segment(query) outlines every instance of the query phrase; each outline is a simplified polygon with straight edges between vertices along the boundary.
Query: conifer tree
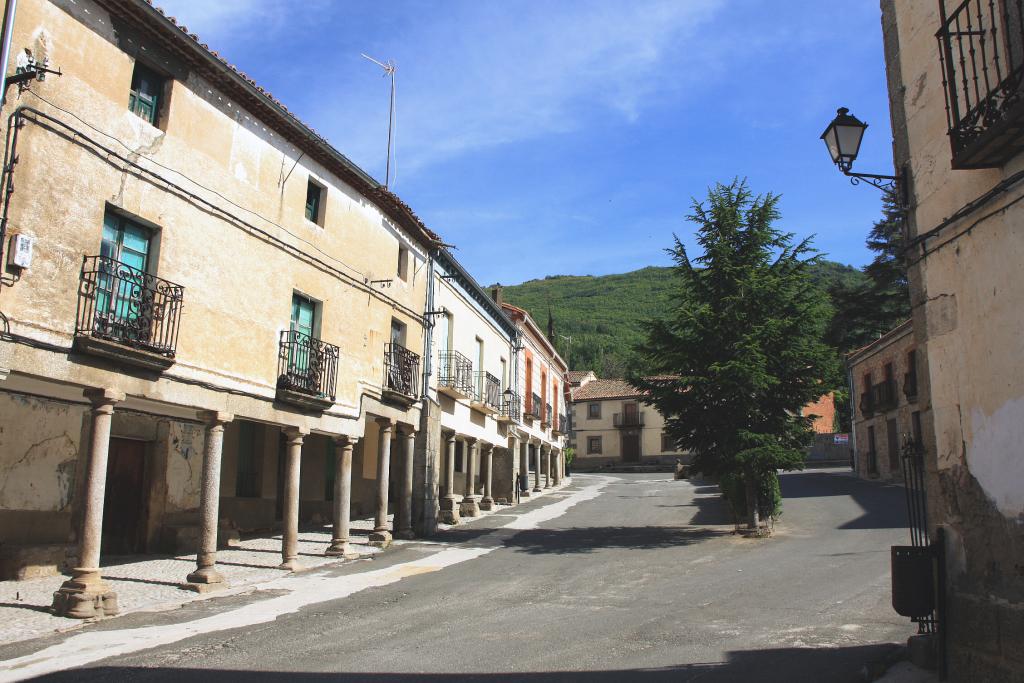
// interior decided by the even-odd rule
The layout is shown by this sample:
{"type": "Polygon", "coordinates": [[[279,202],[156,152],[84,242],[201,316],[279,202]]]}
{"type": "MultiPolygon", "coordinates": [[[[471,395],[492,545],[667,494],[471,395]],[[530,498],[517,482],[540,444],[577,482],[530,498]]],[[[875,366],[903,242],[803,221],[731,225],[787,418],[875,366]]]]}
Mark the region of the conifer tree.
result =
{"type": "Polygon", "coordinates": [[[677,237],[671,250],[679,283],[673,308],[665,317],[646,324],[646,341],[639,350],[648,366],[661,376],[633,379],[635,386],[650,393],[649,402],[666,417],[666,432],[679,448],[693,453],[693,469],[719,478],[722,489],[737,513],[746,515],[750,529],[758,529],[761,517],[778,514],[777,470],[801,469],[811,435],[810,418],[801,417],[801,408],[830,390],[839,378],[835,351],[822,341],[831,313],[827,297],[813,282],[808,271],[817,258],[807,239],[794,245],[793,236],[772,227],[778,216],[776,194],[753,197],[744,180],[710,188],[706,202],[694,201],[689,220],[697,225],[696,239],[703,253],[692,260],[677,237]]]}

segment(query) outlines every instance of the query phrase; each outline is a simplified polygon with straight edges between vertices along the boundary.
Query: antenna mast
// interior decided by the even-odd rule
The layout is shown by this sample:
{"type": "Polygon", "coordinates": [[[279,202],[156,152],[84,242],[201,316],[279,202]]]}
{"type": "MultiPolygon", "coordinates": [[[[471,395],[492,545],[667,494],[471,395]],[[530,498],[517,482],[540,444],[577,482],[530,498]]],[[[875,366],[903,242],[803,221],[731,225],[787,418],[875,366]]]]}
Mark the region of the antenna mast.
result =
{"type": "Polygon", "coordinates": [[[392,149],[393,132],[395,115],[395,73],[397,69],[396,65],[390,60],[384,63],[369,56],[364,53],[360,53],[362,57],[380,66],[384,71],[386,76],[390,76],[391,81],[390,88],[390,97],[389,120],[386,171],[385,189],[389,189],[391,173],[390,172],[392,149]]]}

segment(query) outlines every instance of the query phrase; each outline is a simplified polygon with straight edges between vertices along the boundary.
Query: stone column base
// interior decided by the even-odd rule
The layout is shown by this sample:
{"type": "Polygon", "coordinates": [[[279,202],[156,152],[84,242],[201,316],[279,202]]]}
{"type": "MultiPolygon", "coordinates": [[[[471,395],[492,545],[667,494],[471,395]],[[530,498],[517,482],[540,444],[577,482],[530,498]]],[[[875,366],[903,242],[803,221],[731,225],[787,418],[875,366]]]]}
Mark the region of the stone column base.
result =
{"type": "Polygon", "coordinates": [[[116,595],[100,577],[98,569],[78,568],[72,570],[73,578],[66,581],[53,595],[52,611],[55,615],[64,617],[82,619],[99,618],[116,615],[119,611],[116,595]]]}
{"type": "Polygon", "coordinates": [[[304,570],[305,568],[301,565],[297,559],[291,559],[283,562],[277,567],[279,569],[294,572],[299,572],[304,570]]]}
{"type": "Polygon", "coordinates": [[[474,496],[465,496],[461,502],[460,507],[460,515],[468,517],[476,517],[480,516],[480,506],[477,500],[474,496]]]}
{"type": "Polygon", "coordinates": [[[207,566],[198,569],[190,574],[186,578],[186,583],[179,585],[183,589],[190,590],[200,593],[204,593],[229,587],[223,576],[214,566],[207,566]]]}
{"type": "Polygon", "coordinates": [[[440,518],[443,523],[451,525],[457,525],[460,521],[459,508],[454,497],[444,497],[439,501],[440,513],[440,518]]]}
{"type": "Polygon", "coordinates": [[[333,542],[324,552],[325,556],[334,557],[340,557],[344,559],[356,559],[360,557],[360,554],[352,550],[350,544],[347,542],[343,542],[335,543],[333,542]]]}
{"type": "Polygon", "coordinates": [[[392,543],[392,534],[386,529],[384,530],[375,530],[369,534],[369,545],[381,548],[386,548],[392,543]]]}
{"type": "Polygon", "coordinates": [[[489,511],[494,510],[496,506],[493,498],[483,497],[479,504],[479,509],[483,511],[489,511]]]}
{"type": "Polygon", "coordinates": [[[542,492],[542,488],[538,486],[537,486],[533,488],[532,491],[538,493],[542,492]]]}

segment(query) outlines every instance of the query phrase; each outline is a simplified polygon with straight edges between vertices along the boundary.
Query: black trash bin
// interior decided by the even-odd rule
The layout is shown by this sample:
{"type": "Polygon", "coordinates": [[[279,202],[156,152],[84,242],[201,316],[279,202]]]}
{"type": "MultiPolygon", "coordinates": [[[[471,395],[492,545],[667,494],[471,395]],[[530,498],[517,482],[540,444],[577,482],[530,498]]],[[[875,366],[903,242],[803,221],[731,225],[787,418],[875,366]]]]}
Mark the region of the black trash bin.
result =
{"type": "Polygon", "coordinates": [[[935,608],[934,553],[930,547],[902,546],[891,546],[892,603],[894,610],[899,614],[906,617],[925,617],[931,614],[935,608]]]}

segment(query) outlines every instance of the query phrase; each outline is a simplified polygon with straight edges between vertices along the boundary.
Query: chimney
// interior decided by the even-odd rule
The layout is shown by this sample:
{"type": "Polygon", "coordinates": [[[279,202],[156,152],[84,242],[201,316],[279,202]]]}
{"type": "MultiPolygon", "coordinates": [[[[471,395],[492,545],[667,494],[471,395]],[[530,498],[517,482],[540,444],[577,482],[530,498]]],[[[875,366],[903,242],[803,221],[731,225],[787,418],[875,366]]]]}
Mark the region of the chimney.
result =
{"type": "Polygon", "coordinates": [[[491,293],[492,298],[496,304],[500,306],[504,303],[503,298],[503,288],[501,285],[497,285],[492,288],[491,293]]]}

